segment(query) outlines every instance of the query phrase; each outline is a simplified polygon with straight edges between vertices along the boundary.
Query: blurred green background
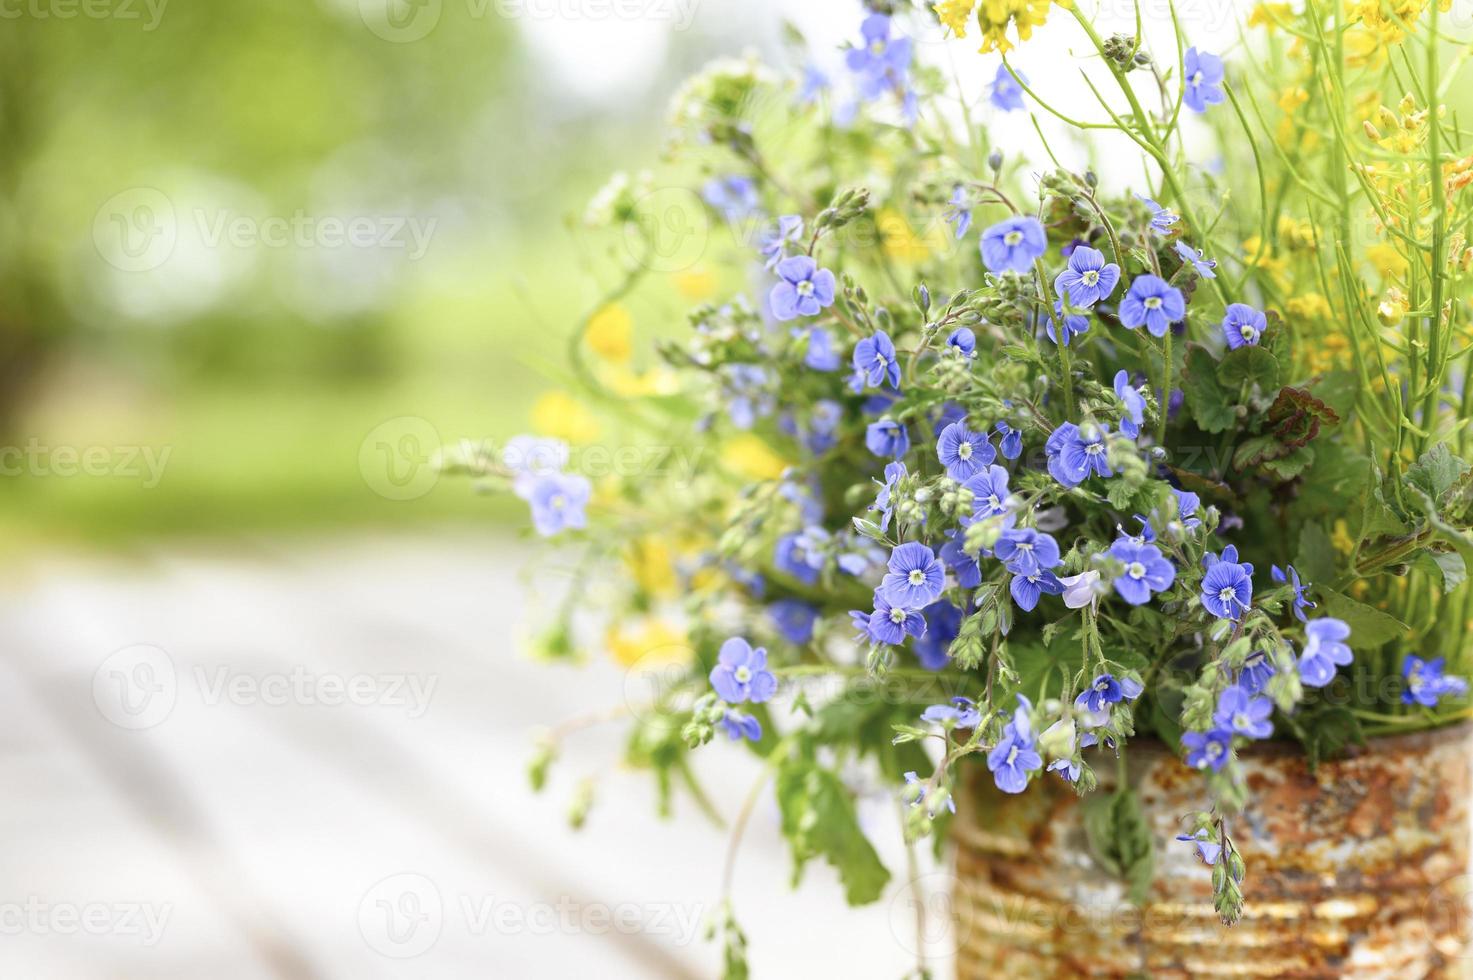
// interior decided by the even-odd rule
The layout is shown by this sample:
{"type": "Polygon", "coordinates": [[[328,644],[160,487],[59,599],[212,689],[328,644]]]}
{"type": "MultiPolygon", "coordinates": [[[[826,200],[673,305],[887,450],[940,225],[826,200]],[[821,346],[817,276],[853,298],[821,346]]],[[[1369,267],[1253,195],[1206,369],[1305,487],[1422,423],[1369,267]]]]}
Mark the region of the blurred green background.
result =
{"type": "MultiPolygon", "coordinates": [[[[660,116],[675,81],[713,54],[740,49],[744,30],[780,30],[779,20],[726,4],[679,23],[694,7],[667,3],[664,17],[635,23],[547,17],[491,0],[230,0],[205,4],[125,0],[25,0],[0,21],[0,440],[1,539],[14,551],[58,543],[122,545],[154,536],[507,517],[521,505],[474,495],[466,482],[445,478],[408,501],[378,491],[359,465],[366,441],[386,419],[424,419],[441,441],[503,437],[529,429],[529,411],[580,316],[619,271],[606,242],[591,240],[575,218],[612,168],[648,166],[658,158],[660,116]]],[[[637,342],[681,325],[648,290],[629,301],[637,342]]],[[[378,449],[407,456],[430,448],[414,422],[404,443],[392,424],[378,449]]],[[[698,293],[705,269],[694,268],[684,286],[698,293]]]]}

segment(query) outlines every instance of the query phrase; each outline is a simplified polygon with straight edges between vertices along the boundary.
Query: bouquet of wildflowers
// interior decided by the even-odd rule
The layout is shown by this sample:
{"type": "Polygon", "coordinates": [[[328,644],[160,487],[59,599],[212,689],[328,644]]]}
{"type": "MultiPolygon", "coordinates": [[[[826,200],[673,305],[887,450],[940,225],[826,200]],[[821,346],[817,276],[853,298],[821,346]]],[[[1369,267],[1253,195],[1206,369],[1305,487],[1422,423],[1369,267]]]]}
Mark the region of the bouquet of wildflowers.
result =
{"type": "MultiPolygon", "coordinates": [[[[537,533],[581,551],[577,574],[611,592],[603,631],[568,617],[552,626],[543,652],[567,658],[602,648],[628,665],[660,663],[665,681],[629,716],[629,760],[655,771],[666,804],[679,786],[702,798],[691,755],[714,740],[755,751],[776,794],[798,869],[817,856],[836,866],[850,903],[875,900],[889,877],[855,815],[856,766],[906,805],[908,840],[932,835],[954,810],[958,768],[983,765],[1003,793],[1058,779],[1086,795],[1139,737],[1163,741],[1201,774],[1201,812],[1183,815],[1182,844],[1132,841],[1112,846],[1130,881],[1149,881],[1153,848],[1192,845],[1209,865],[1223,921],[1241,914],[1246,869],[1231,832],[1247,794],[1238,758],[1264,738],[1300,742],[1310,765],[1367,738],[1467,718],[1473,481],[1468,452],[1473,154],[1447,98],[1462,90],[1470,24],[1438,0],[1300,0],[1242,8],[1243,36],[1230,57],[1196,47],[1175,14],[1169,43],[1148,46],[1141,29],[1102,37],[1085,2],[946,0],[931,7],[872,2],[843,51],[780,69],[747,58],[716,61],[677,92],[662,176],[616,177],[586,216],[623,263],[623,276],[572,339],[570,384],[544,428],[577,443],[596,420],[641,446],[663,446],[687,464],[591,482],[557,439],[525,437],[480,472],[527,499],[537,533]],[[656,363],[632,364],[624,298],[671,274],[679,292],[727,287],[665,333],[656,363]],[[1072,104],[1053,104],[1030,86],[1029,37],[1067,31],[1080,78],[1072,104]],[[997,73],[975,97],[921,56],[921,35],[970,60],[978,36],[997,73]],[[706,249],[725,272],[699,273],[667,261],[675,225],[713,229],[706,249]],[[1037,167],[989,139],[989,119],[1032,117],[1037,167]],[[1106,186],[1091,167],[1104,148],[1142,160],[1134,186],[1106,186]]],[[[1103,836],[1141,834],[1136,803],[1122,785],[1103,836]]],[[[730,973],[744,976],[743,940],[728,908],[724,923],[730,973]]],[[[539,786],[559,746],[547,739],[532,769],[539,786]]]]}

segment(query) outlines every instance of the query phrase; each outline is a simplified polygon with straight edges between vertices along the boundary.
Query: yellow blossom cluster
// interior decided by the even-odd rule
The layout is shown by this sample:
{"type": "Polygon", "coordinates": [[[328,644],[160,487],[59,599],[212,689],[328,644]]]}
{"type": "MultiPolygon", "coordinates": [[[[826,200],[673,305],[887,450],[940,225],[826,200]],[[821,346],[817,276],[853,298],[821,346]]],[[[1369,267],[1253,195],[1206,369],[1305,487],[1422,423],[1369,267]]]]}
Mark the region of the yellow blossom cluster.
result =
{"type": "MultiPolygon", "coordinates": [[[[1027,41],[1035,28],[1044,25],[1053,0],[979,0],[943,0],[933,7],[943,25],[953,31],[957,37],[966,37],[968,22],[975,8],[975,16],[982,38],[981,53],[1010,51],[1015,45],[1009,34],[1010,27],[1019,43],[1027,41]]],[[[1066,6],[1065,0],[1056,0],[1066,6]]]]}

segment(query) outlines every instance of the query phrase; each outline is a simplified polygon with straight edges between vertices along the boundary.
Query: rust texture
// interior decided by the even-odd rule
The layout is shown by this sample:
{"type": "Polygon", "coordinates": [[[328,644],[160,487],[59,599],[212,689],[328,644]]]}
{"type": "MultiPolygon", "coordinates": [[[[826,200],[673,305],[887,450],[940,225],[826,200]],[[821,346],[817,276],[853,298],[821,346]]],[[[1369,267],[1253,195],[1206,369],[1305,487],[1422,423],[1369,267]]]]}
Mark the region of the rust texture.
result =
{"type": "MultiPolygon", "coordinates": [[[[995,790],[986,771],[972,771],[954,823],[957,868],[954,898],[958,980],[994,980],[1001,977],[1344,977],[1397,979],[1473,977],[1473,882],[1469,866],[1473,724],[1439,730],[1374,740],[1348,757],[1325,763],[1312,773],[1294,747],[1268,744],[1242,756],[1252,794],[1249,808],[1230,821],[1230,830],[1247,863],[1245,916],[1232,928],[1221,925],[1213,908],[1210,872],[1175,835],[1184,831],[1183,816],[1205,805],[1204,781],[1158,743],[1132,743],[1127,752],[1130,785],[1138,792],[1155,841],[1156,869],[1149,900],[1139,909],[1128,903],[1125,886],[1091,858],[1074,790],[1051,774],[1015,797],[995,790]]],[[[1114,765],[1096,765],[1104,793],[1115,787],[1114,765]]]]}

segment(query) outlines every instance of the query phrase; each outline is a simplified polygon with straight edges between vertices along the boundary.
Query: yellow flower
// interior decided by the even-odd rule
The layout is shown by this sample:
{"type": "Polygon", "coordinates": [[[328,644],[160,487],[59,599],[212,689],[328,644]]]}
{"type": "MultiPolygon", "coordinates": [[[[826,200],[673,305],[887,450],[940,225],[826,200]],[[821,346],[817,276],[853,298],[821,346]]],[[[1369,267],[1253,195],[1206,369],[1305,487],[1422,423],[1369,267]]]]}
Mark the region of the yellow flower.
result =
{"type": "Polygon", "coordinates": [[[893,260],[905,263],[921,262],[930,257],[931,250],[926,241],[916,234],[904,215],[895,209],[886,208],[879,211],[875,219],[877,231],[880,237],[883,250],[893,260]]]}
{"type": "Polygon", "coordinates": [[[1344,518],[1335,520],[1332,528],[1331,539],[1332,545],[1340,552],[1347,555],[1353,552],[1355,545],[1354,539],[1350,535],[1347,522],[1344,518]]]}
{"type": "Polygon", "coordinates": [[[673,395],[679,391],[679,377],[666,366],[656,366],[642,372],[632,370],[626,366],[619,365],[602,372],[601,376],[610,389],[620,396],[632,398],[673,395]]]}
{"type": "Polygon", "coordinates": [[[551,391],[540,396],[531,408],[531,424],[537,434],[558,438],[570,443],[583,444],[590,442],[598,436],[599,428],[598,422],[584,406],[564,391],[551,391]]]}
{"type": "Polygon", "coordinates": [[[751,434],[743,434],[730,439],[723,448],[721,457],[728,467],[739,475],[752,480],[776,480],[790,464],[778,455],[760,438],[751,434]]]}
{"type": "Polygon", "coordinates": [[[1378,243],[1368,247],[1366,251],[1367,258],[1383,279],[1403,279],[1409,271],[1409,263],[1392,245],[1385,243],[1378,243]]]}
{"type": "Polygon", "coordinates": [[[1008,36],[1008,29],[1012,25],[1020,43],[1028,40],[1034,28],[1044,25],[1050,6],[1050,0],[983,0],[977,10],[977,21],[983,35],[981,53],[996,51],[1005,53],[1014,47],[1008,36]]]}
{"type": "Polygon", "coordinates": [[[1385,65],[1387,57],[1386,50],[1375,33],[1358,24],[1347,27],[1344,33],[1344,43],[1347,65],[1354,69],[1367,69],[1378,70],[1385,65]]]}
{"type": "Polygon", "coordinates": [[[677,581],[672,549],[658,537],[646,536],[630,542],[623,555],[623,561],[638,587],[647,594],[658,596],[673,593],[677,581]]]}
{"type": "Polygon", "coordinates": [[[932,6],[942,24],[953,32],[957,38],[965,38],[967,23],[976,0],[945,0],[932,6]]]}
{"type": "Polygon", "coordinates": [[[1279,2],[1261,2],[1254,6],[1248,19],[1248,27],[1255,27],[1262,26],[1271,34],[1280,26],[1286,24],[1292,19],[1293,13],[1291,4],[1279,2]]]}
{"type": "Polygon", "coordinates": [[[1284,113],[1291,115],[1302,105],[1308,101],[1308,92],[1301,86],[1292,86],[1284,90],[1280,95],[1277,101],[1277,105],[1284,113]]]}
{"type": "Polygon", "coordinates": [[[1289,299],[1286,305],[1289,313],[1297,318],[1309,320],[1318,319],[1331,319],[1333,311],[1325,297],[1319,293],[1311,292],[1289,299]]]}
{"type": "Polygon", "coordinates": [[[1377,308],[1377,317],[1384,326],[1395,326],[1401,322],[1409,310],[1409,306],[1404,295],[1400,290],[1393,288],[1388,290],[1377,308]]]}
{"type": "Polygon", "coordinates": [[[627,309],[620,304],[614,303],[601,308],[589,320],[585,329],[584,339],[592,351],[600,357],[612,363],[625,363],[632,355],[632,318],[627,309]]]}
{"type": "Polygon", "coordinates": [[[717,276],[706,267],[696,267],[680,272],[673,277],[676,288],[683,297],[693,302],[704,302],[716,294],[717,276]]]}
{"type": "Polygon", "coordinates": [[[611,657],[617,663],[626,667],[685,663],[691,659],[693,654],[686,635],[663,620],[653,618],[640,621],[635,625],[616,623],[609,626],[605,635],[605,642],[611,657]]]}

